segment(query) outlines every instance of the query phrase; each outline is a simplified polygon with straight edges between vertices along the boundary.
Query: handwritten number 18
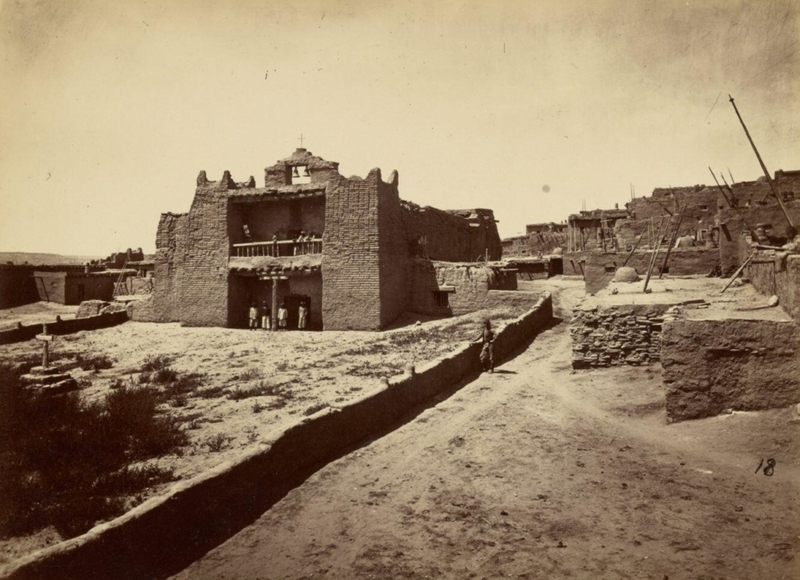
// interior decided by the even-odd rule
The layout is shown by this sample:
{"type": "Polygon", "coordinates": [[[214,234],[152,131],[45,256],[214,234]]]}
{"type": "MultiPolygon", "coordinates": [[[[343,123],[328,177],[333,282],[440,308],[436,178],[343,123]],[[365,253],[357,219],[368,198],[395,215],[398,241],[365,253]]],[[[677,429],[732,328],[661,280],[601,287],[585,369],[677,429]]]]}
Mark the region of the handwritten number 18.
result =
{"type": "MultiPolygon", "coordinates": [[[[763,469],[763,474],[766,476],[771,476],[773,475],[776,462],[774,459],[771,458],[767,460],[766,465],[763,469]]],[[[756,475],[761,469],[764,462],[763,458],[755,471],[756,475]]]]}

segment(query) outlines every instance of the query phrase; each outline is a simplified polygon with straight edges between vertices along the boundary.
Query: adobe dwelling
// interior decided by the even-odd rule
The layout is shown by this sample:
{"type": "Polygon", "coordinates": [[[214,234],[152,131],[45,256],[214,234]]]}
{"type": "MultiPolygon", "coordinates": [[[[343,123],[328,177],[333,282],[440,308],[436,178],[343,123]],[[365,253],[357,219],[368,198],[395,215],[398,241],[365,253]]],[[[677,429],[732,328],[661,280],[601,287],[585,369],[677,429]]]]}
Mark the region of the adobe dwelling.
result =
{"type": "MultiPolygon", "coordinates": [[[[372,169],[365,178],[341,176],[336,162],[327,161],[300,147],[290,156],[265,169],[265,187],[256,187],[255,178],[237,184],[226,170],[221,180],[213,183],[200,171],[192,207],[187,214],[163,213],[157,230],[154,289],[151,299],[137,303],[132,313],[135,320],[177,321],[186,326],[245,327],[250,304],[269,305],[274,319],[278,305],[284,302],[289,312],[289,328],[295,326],[298,307],[303,302],[309,307],[309,328],[374,330],[384,328],[406,310],[453,314],[449,296],[461,290],[442,274],[445,262],[489,262],[500,259],[501,247],[493,212],[487,209],[444,211],[403,201],[399,196],[397,171],[384,181],[379,169],[372,169]]],[[[495,276],[453,276],[463,284],[509,285],[499,267],[480,266],[498,271],[495,276]]],[[[466,307],[457,300],[459,312],[466,307]]]]}
{"type": "MultiPolygon", "coordinates": [[[[741,263],[741,258],[752,235],[760,235],[761,242],[771,244],[784,243],[789,237],[788,224],[766,178],[761,177],[754,181],[737,182],[722,191],[716,186],[699,185],[673,188],[655,188],[652,196],[634,199],[626,205],[626,210],[596,210],[570,216],[569,252],[564,255],[564,273],[584,276],[588,293],[595,292],[609,283],[618,267],[624,263],[635,268],[641,275],[646,272],[652,251],[660,243],[659,254],[653,271],[656,276],[661,274],[668,247],[677,229],[677,233],[664,273],[675,275],[731,275],[741,263]]],[[[790,214],[799,202],[795,197],[800,188],[800,171],[779,171],[774,174],[773,185],[790,214]]]]}

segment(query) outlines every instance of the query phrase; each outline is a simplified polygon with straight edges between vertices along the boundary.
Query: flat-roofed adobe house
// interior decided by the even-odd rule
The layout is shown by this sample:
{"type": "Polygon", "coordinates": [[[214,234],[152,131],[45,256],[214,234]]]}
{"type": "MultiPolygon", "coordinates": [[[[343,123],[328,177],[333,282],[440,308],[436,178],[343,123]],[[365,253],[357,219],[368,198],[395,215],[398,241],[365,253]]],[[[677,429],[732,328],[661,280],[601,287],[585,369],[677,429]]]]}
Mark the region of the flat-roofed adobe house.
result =
{"type": "Polygon", "coordinates": [[[365,178],[340,176],[337,163],[315,156],[301,147],[290,156],[265,169],[265,187],[256,187],[255,178],[237,184],[227,170],[220,181],[209,181],[201,171],[191,208],[187,214],[162,213],[156,239],[155,286],[151,302],[137,306],[136,320],[178,321],[187,326],[246,327],[250,304],[268,304],[274,317],[277,305],[285,303],[289,311],[289,327],[295,325],[299,305],[304,302],[309,310],[309,329],[381,329],[407,310],[451,313],[446,294],[459,291],[449,286],[439,290],[431,276],[431,261],[467,262],[499,260],[501,247],[493,212],[487,209],[442,211],[405,202],[399,198],[397,171],[384,180],[379,169],[372,169],[365,178]]]}

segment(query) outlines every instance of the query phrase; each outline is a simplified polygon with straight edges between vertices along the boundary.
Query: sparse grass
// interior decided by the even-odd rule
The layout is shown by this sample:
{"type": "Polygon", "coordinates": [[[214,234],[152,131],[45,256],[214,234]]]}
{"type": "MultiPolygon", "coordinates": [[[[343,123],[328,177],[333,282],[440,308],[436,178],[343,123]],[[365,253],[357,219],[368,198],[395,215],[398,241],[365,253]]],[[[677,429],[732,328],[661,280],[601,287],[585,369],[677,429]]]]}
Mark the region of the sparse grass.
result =
{"type": "Polygon", "coordinates": [[[252,409],[255,414],[257,414],[266,409],[267,407],[261,404],[260,402],[256,401],[253,405],[252,409]]]}
{"type": "Polygon", "coordinates": [[[145,359],[141,368],[142,372],[152,373],[169,367],[173,359],[165,355],[148,355],[145,359]]]}
{"type": "Polygon", "coordinates": [[[307,408],[303,411],[303,415],[308,416],[312,415],[317,412],[328,407],[328,404],[319,403],[307,408]]]}
{"type": "Polygon", "coordinates": [[[108,392],[104,399],[94,402],[83,401],[77,393],[49,396],[19,386],[19,365],[0,364],[0,468],[0,493],[4,506],[0,513],[0,537],[24,535],[52,525],[65,538],[76,536],[90,528],[95,522],[115,516],[125,509],[125,498],[156,482],[171,479],[172,472],[152,467],[131,467],[131,464],[176,451],[187,442],[187,435],[180,430],[177,418],[158,411],[158,392],[150,387],[130,388],[124,385],[108,392]]]}
{"type": "Polygon", "coordinates": [[[229,391],[225,387],[219,386],[210,387],[197,390],[194,394],[197,397],[206,399],[215,398],[219,398],[227,395],[229,391]]]}
{"type": "Polygon", "coordinates": [[[258,396],[273,396],[286,395],[279,386],[260,381],[259,384],[249,387],[242,387],[231,389],[228,393],[228,398],[231,400],[237,401],[258,396]]]}
{"type": "Polygon", "coordinates": [[[276,364],[275,367],[277,371],[282,372],[288,369],[289,364],[285,361],[281,361],[276,364]]]}
{"type": "Polygon", "coordinates": [[[211,452],[219,452],[226,448],[234,438],[222,433],[220,433],[214,436],[209,436],[204,442],[211,452]]]}
{"type": "Polygon", "coordinates": [[[261,369],[256,367],[252,367],[242,372],[239,378],[243,381],[249,381],[258,379],[262,377],[263,373],[261,369]]]}
{"type": "Polygon", "coordinates": [[[110,369],[113,365],[115,361],[107,355],[90,355],[86,356],[79,353],[74,357],[78,367],[85,371],[90,371],[98,372],[102,370],[110,369]]]}

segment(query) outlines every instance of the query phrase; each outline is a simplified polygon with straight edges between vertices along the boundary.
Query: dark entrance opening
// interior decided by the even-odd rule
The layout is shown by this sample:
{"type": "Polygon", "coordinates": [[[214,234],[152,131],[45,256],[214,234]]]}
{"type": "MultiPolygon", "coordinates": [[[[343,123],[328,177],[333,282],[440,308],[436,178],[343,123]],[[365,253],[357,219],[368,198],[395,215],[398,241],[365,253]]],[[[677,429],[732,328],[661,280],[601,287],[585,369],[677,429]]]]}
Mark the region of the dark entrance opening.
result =
{"type": "Polygon", "coordinates": [[[85,286],[83,283],[79,283],[77,287],[78,304],[84,300],[85,294],[85,286]]]}
{"type": "Polygon", "coordinates": [[[284,297],[283,301],[288,311],[287,328],[291,330],[297,329],[298,325],[298,312],[300,304],[304,302],[309,311],[307,318],[306,330],[311,326],[310,314],[311,300],[308,295],[298,294],[289,294],[284,297]]]}

